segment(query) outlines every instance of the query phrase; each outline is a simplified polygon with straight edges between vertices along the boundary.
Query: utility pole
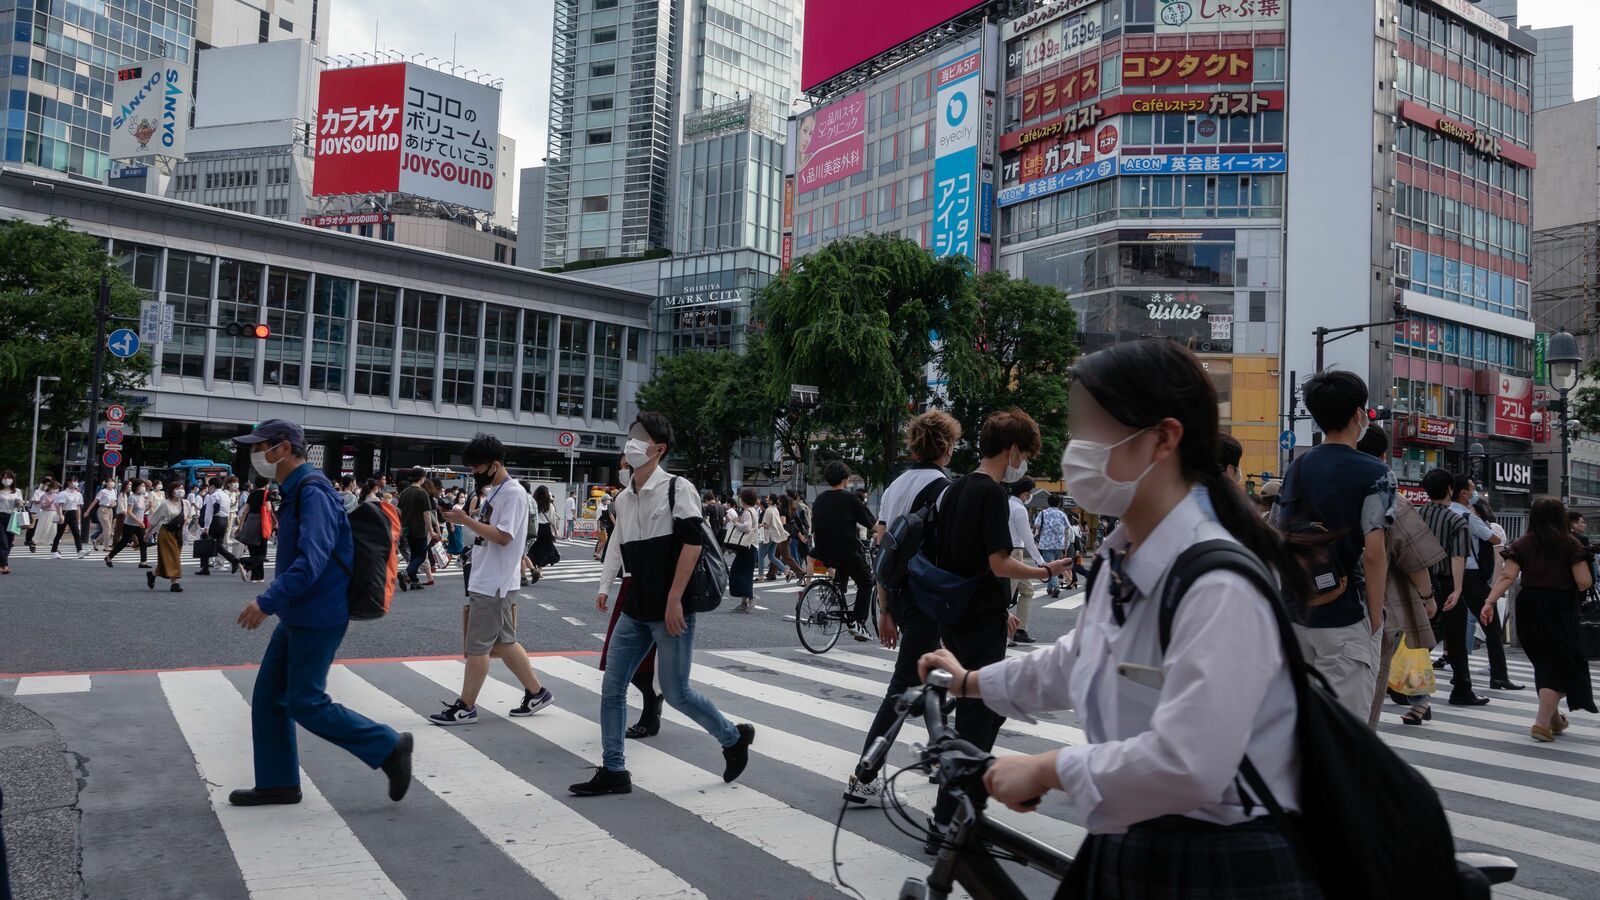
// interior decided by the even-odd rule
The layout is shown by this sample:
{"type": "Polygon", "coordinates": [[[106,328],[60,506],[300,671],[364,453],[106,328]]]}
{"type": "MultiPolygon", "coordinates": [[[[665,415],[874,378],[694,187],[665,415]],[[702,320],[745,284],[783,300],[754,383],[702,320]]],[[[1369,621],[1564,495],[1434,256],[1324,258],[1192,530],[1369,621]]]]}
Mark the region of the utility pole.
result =
{"type": "Polygon", "coordinates": [[[96,333],[90,392],[90,412],[88,422],[89,445],[87,453],[87,474],[84,484],[92,486],[100,484],[100,464],[96,436],[98,432],[101,407],[101,386],[103,375],[104,355],[106,351],[106,323],[110,314],[110,289],[108,272],[102,270],[96,314],[96,333]]]}

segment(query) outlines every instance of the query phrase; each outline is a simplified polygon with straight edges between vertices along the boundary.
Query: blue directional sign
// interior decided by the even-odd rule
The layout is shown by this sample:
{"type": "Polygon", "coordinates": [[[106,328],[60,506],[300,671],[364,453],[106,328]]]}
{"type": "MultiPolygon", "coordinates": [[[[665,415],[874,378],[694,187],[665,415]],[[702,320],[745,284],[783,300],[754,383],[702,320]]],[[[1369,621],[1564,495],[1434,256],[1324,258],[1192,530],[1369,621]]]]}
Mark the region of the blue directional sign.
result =
{"type": "Polygon", "coordinates": [[[1279,443],[1281,449],[1286,450],[1292,450],[1296,444],[1296,434],[1291,430],[1286,430],[1281,433],[1279,443]]]}
{"type": "Polygon", "coordinates": [[[140,347],[140,342],[136,333],[129,329],[123,328],[115,331],[107,337],[107,346],[114,356],[124,359],[129,358],[136,354],[140,347]]]}

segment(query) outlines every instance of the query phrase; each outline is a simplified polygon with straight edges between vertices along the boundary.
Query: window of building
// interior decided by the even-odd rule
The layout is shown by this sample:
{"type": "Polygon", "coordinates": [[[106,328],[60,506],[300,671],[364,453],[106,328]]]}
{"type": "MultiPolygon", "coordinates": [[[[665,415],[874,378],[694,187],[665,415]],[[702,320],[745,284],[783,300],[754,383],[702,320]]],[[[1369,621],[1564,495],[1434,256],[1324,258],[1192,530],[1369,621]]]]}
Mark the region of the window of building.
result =
{"type": "Polygon", "coordinates": [[[598,96],[589,98],[588,107],[590,111],[602,111],[612,109],[614,104],[614,98],[610,96],[598,96]]]}
{"type": "Polygon", "coordinates": [[[556,413],[566,416],[580,416],[584,414],[586,394],[590,330],[590,322],[578,319],[562,318],[558,335],[558,347],[560,354],[557,388],[556,413]]]}
{"type": "Polygon", "coordinates": [[[596,130],[587,132],[587,144],[591,145],[608,144],[612,142],[612,133],[610,129],[604,130],[596,130]]]}
{"type": "Polygon", "coordinates": [[[618,0],[595,0],[594,9],[598,11],[599,10],[612,9],[617,7],[618,0]]]}
{"type": "Polygon", "coordinates": [[[164,375],[199,377],[203,375],[205,351],[209,320],[213,257],[169,249],[166,268],[166,303],[175,306],[174,340],[162,343],[162,371],[164,375]]]}
{"type": "Polygon", "coordinates": [[[638,362],[640,359],[640,347],[642,331],[636,328],[628,329],[626,349],[626,360],[632,362],[638,362]]]}
{"type": "Polygon", "coordinates": [[[496,243],[494,246],[494,262],[505,264],[508,259],[507,249],[507,245],[496,243]]]}
{"type": "Polygon", "coordinates": [[[279,17],[279,26],[283,31],[292,33],[294,29],[293,23],[290,20],[279,17]]]}
{"type": "Polygon", "coordinates": [[[615,63],[609,61],[593,63],[590,68],[591,77],[600,77],[615,75],[615,63]]]}
{"type": "Polygon", "coordinates": [[[348,279],[321,275],[316,278],[312,306],[310,386],[312,390],[343,393],[345,389],[346,358],[349,346],[349,326],[354,284],[348,279]]]}
{"type": "Polygon", "coordinates": [[[593,395],[591,405],[591,415],[597,419],[611,421],[618,417],[618,403],[620,390],[624,326],[597,322],[595,327],[593,395]]]}
{"type": "Polygon", "coordinates": [[[613,27],[593,29],[591,33],[591,43],[596,45],[615,42],[617,37],[617,29],[613,27]]]}
{"type": "Polygon", "coordinates": [[[451,296],[446,303],[443,331],[444,364],[441,373],[443,403],[471,406],[474,401],[478,353],[480,302],[451,296]]]}
{"type": "Polygon", "coordinates": [[[554,319],[550,315],[529,311],[524,314],[523,337],[523,369],[521,391],[521,410],[528,413],[543,414],[549,412],[549,392],[551,372],[552,342],[554,319]]]}
{"type": "Polygon", "coordinates": [[[362,395],[388,397],[392,387],[392,367],[396,334],[396,301],[398,294],[397,288],[363,282],[360,288],[357,306],[357,338],[354,383],[355,392],[362,395]]]}
{"type": "Polygon", "coordinates": [[[434,395],[434,378],[436,372],[442,298],[437,294],[407,291],[401,317],[401,360],[399,398],[424,403],[431,403],[434,395]]]}
{"type": "Polygon", "coordinates": [[[264,384],[271,386],[298,387],[301,379],[308,301],[308,274],[301,272],[271,269],[267,277],[266,322],[271,329],[272,339],[265,341],[264,349],[266,360],[264,384]]]}
{"type": "MultiPolygon", "coordinates": [[[[260,264],[221,259],[218,272],[218,324],[232,323],[255,324],[261,321],[260,297],[264,267],[260,264]]],[[[253,367],[256,356],[266,342],[247,336],[231,338],[218,331],[213,361],[213,378],[219,381],[253,383],[253,367]]]]}
{"type": "Polygon", "coordinates": [[[1263,291],[1254,291],[1249,293],[1249,322],[1266,322],[1267,293],[1263,291]]]}
{"type": "Polygon", "coordinates": [[[509,410],[513,408],[513,384],[515,369],[518,311],[514,308],[490,303],[486,305],[484,315],[482,405],[486,409],[502,409],[509,410]]]}
{"type": "Polygon", "coordinates": [[[581,208],[584,213],[606,212],[609,207],[609,196],[593,196],[583,198],[581,208]]]}

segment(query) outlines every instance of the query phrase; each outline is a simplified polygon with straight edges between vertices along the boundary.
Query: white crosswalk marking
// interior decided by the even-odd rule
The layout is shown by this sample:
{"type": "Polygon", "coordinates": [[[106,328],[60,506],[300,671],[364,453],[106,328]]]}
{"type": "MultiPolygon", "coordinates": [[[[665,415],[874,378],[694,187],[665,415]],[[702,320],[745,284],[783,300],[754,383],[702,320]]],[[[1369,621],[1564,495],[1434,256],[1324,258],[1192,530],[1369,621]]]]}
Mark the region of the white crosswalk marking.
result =
{"type": "MultiPolygon", "coordinates": [[[[238,868],[234,887],[215,895],[253,898],[438,896],[452,892],[452,870],[495,869],[502,893],[561,897],[844,896],[830,886],[834,818],[894,664],[892,653],[861,645],[815,657],[795,649],[701,651],[690,676],[731,718],[758,727],[749,770],[733,785],[722,784],[719,748],[688,717],[668,708],[660,735],[625,743],[634,795],[590,800],[569,797],[564,788],[599,761],[599,692],[603,677],[593,657],[542,657],[534,662],[558,701],[532,718],[502,718],[522,693],[498,667],[480,694],[480,723],[461,730],[433,728],[420,711],[459,688],[463,667],[458,661],[375,662],[333,667],[327,685],[335,700],[416,737],[415,786],[401,805],[382,798],[381,777],[302,731],[302,804],[243,810],[226,804],[227,791],[252,783],[248,673],[185,671],[145,675],[37,676],[16,682],[15,700],[46,716],[76,708],[89,727],[68,740],[122,816],[140,816],[151,777],[194,779],[196,801],[223,857],[238,868]],[[94,765],[100,738],[94,703],[155,704],[138,718],[170,732],[179,750],[112,767],[94,765]],[[696,854],[686,858],[674,843],[693,840],[696,854]]],[[[1439,790],[1460,848],[1507,853],[1521,865],[1516,884],[1496,896],[1537,900],[1591,897],[1600,863],[1600,719],[1573,713],[1570,732],[1553,744],[1535,744],[1526,736],[1535,706],[1532,692],[1487,691],[1495,700],[1488,707],[1451,707],[1436,697],[1434,720],[1418,728],[1397,724],[1398,706],[1386,707],[1380,734],[1439,790]]],[[[895,896],[906,876],[926,876],[929,864],[914,839],[895,832],[876,811],[847,813],[840,843],[843,876],[870,898],[895,896]]],[[[1051,795],[1036,814],[1017,814],[992,806],[989,814],[1046,843],[1072,851],[1085,833],[1065,802],[1051,795]]],[[[1085,740],[1069,711],[1034,724],[1009,720],[994,752],[1007,757],[1085,740]]],[[[916,772],[896,783],[916,821],[931,811],[937,788],[916,772]]],[[[196,895],[191,882],[165,882],[170,863],[141,870],[148,896],[196,895]]],[[[928,739],[919,722],[909,722],[898,736],[889,771],[906,762],[910,745],[928,739]]],[[[1514,653],[1511,677],[1532,684],[1527,663],[1514,653]]],[[[116,885],[85,883],[89,893],[116,893],[116,885]]],[[[94,872],[92,843],[84,848],[86,879],[94,872]]],[[[1035,882],[1023,893],[1048,896],[1049,888],[1035,882]]],[[[640,696],[630,687],[628,702],[637,711],[640,696]]]]}

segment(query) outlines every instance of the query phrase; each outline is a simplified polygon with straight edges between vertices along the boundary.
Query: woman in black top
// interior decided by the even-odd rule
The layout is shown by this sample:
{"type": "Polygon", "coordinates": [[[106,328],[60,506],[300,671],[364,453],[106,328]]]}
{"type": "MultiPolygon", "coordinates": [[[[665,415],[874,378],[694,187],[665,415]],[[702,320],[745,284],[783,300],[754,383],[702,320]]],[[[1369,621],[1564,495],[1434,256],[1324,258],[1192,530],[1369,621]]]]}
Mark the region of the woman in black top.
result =
{"type": "Polygon", "coordinates": [[[1566,508],[1558,499],[1545,497],[1536,501],[1530,510],[1529,531],[1501,552],[1506,562],[1482,608],[1486,626],[1498,600],[1521,575],[1522,586],[1514,604],[1518,637],[1534,668],[1539,704],[1530,735],[1536,741],[1549,743],[1568,728],[1568,719],[1557,711],[1560,700],[1565,696],[1569,710],[1596,711],[1588,663],[1580,647],[1578,612],[1580,594],[1594,584],[1585,548],[1568,532],[1566,508]]]}
{"type": "Polygon", "coordinates": [[[534,581],[538,579],[542,568],[559,562],[560,556],[555,545],[554,526],[556,519],[555,504],[547,486],[541,484],[533,491],[533,497],[535,513],[534,518],[536,525],[534,541],[527,555],[534,568],[534,581]]]}
{"type": "MultiPolygon", "coordinates": [[[[257,478],[253,489],[247,495],[242,513],[238,517],[235,538],[248,549],[249,557],[239,573],[242,579],[255,583],[264,582],[264,569],[268,540],[262,536],[263,509],[267,501],[267,479],[257,478]]],[[[376,488],[376,482],[370,479],[365,494],[376,488]]]]}

